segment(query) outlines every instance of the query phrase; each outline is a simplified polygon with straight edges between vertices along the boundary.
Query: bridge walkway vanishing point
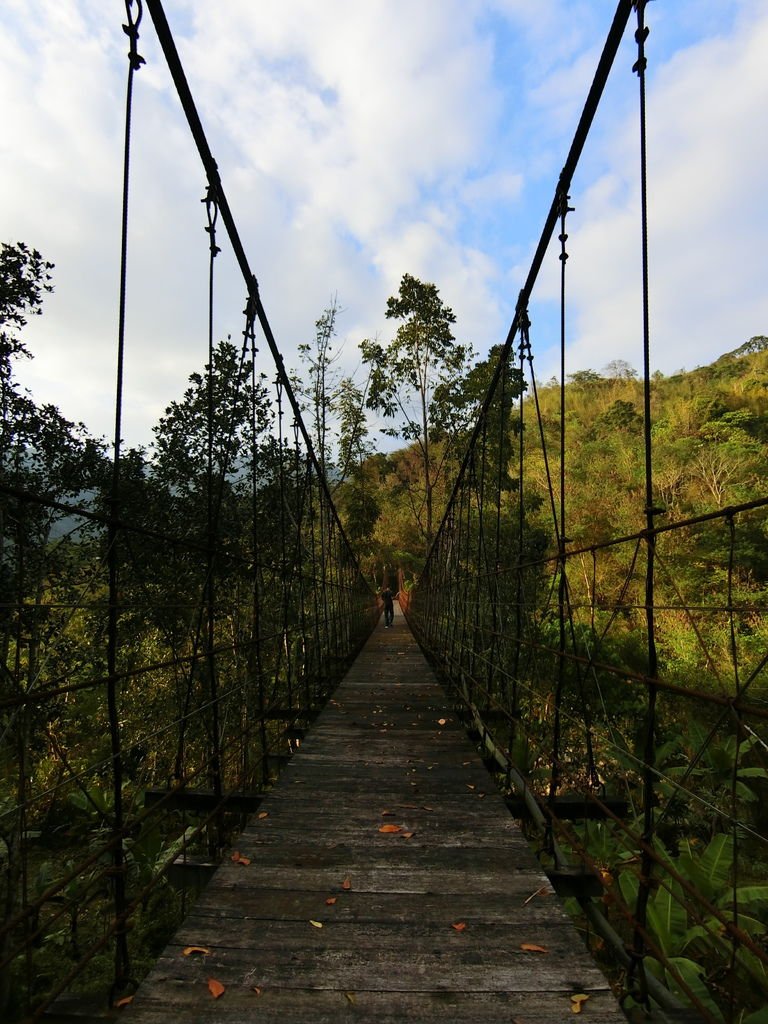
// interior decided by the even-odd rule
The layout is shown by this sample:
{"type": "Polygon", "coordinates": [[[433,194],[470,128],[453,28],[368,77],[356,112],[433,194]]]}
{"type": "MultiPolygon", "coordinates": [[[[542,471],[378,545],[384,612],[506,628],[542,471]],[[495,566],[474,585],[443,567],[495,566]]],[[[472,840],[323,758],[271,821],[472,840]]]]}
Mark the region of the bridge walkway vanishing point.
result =
{"type": "Polygon", "coordinates": [[[603,1022],[626,1021],[602,973],[593,963],[454,713],[399,611],[390,630],[381,623],[238,842],[238,851],[250,864],[227,861],[219,868],[123,1016],[133,1024],[243,1022],[430,1021],[560,1023],[573,1019],[571,995],[586,994],[583,1017],[603,1022]],[[224,986],[223,995],[211,995],[209,978],[224,986]],[[201,946],[210,953],[183,953],[189,946],[201,946]],[[524,944],[542,947],[546,952],[521,949],[524,944]]]}

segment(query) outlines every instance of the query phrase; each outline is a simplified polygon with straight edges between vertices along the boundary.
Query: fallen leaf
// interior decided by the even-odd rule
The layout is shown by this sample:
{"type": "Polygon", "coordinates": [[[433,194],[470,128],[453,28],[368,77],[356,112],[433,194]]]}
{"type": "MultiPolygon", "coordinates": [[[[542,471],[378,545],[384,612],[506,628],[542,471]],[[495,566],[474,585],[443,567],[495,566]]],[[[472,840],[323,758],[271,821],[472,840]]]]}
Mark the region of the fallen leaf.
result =
{"type": "Polygon", "coordinates": [[[315,920],[310,919],[309,923],[314,927],[319,929],[323,928],[323,923],[315,920]]]}
{"type": "Polygon", "coordinates": [[[213,997],[217,999],[221,997],[225,991],[225,986],[215,978],[209,978],[207,982],[209,991],[213,997]]]}
{"type": "Polygon", "coordinates": [[[346,992],[345,995],[346,998],[350,1004],[355,1004],[356,1000],[355,993],[351,992],[346,992]]]}
{"type": "Polygon", "coordinates": [[[475,790],[475,788],[476,788],[474,784],[467,784],[467,788],[471,790],[475,790]]]}
{"type": "Polygon", "coordinates": [[[580,993],[578,994],[570,995],[571,1005],[571,1011],[574,1013],[581,1013],[583,1005],[589,998],[588,994],[580,993]]]}
{"type": "Polygon", "coordinates": [[[195,954],[200,954],[205,956],[210,955],[211,949],[200,946],[192,945],[187,947],[183,951],[183,956],[189,956],[195,954]]]}
{"type": "Polygon", "coordinates": [[[394,816],[395,814],[396,813],[390,810],[382,810],[381,812],[381,816],[394,816]]]}
{"type": "Polygon", "coordinates": [[[464,922],[459,922],[455,923],[452,923],[451,927],[458,932],[462,932],[467,929],[467,924],[464,922]]]}
{"type": "Polygon", "coordinates": [[[259,996],[261,995],[263,990],[262,987],[258,986],[254,986],[253,985],[252,990],[255,994],[255,995],[259,996]]]}
{"type": "Polygon", "coordinates": [[[263,811],[258,814],[258,819],[264,819],[269,817],[269,812],[265,811],[263,811]]]}
{"type": "Polygon", "coordinates": [[[330,897],[325,900],[326,905],[330,906],[334,905],[337,901],[337,897],[330,897]]]}
{"type": "Polygon", "coordinates": [[[231,860],[234,862],[238,862],[240,858],[240,852],[236,850],[234,850],[231,855],[231,860]]]}
{"type": "Polygon", "coordinates": [[[390,834],[399,833],[402,831],[402,827],[398,825],[390,824],[386,824],[382,826],[377,830],[381,833],[386,833],[390,834]]]}
{"type": "Polygon", "coordinates": [[[234,851],[231,857],[231,860],[236,863],[246,866],[250,865],[251,859],[243,855],[238,851],[234,851]]]}
{"type": "Polygon", "coordinates": [[[403,832],[401,836],[401,838],[410,839],[416,834],[413,832],[403,832]]]}
{"type": "Polygon", "coordinates": [[[352,885],[351,879],[347,876],[342,883],[342,890],[348,891],[351,889],[352,885]]]}
{"type": "Polygon", "coordinates": [[[114,1002],[113,1006],[116,1008],[120,1008],[127,1005],[131,1004],[135,996],[131,995],[129,996],[125,996],[121,998],[114,1002]]]}
{"type": "Polygon", "coordinates": [[[520,949],[527,952],[548,953],[549,951],[546,947],[533,943],[523,943],[520,945],[520,949]]]}
{"type": "Polygon", "coordinates": [[[441,726],[443,726],[447,724],[447,719],[443,718],[440,718],[437,723],[441,726]]]}
{"type": "Polygon", "coordinates": [[[431,812],[435,809],[432,807],[427,805],[423,805],[422,809],[429,812],[431,812]]]}

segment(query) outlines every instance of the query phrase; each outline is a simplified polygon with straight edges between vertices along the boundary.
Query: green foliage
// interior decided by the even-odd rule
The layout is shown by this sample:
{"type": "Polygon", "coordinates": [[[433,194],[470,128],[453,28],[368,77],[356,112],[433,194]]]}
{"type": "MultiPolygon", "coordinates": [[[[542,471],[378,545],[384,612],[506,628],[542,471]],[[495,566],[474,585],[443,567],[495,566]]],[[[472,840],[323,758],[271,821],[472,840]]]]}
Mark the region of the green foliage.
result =
{"type": "Polygon", "coordinates": [[[401,280],[398,295],[388,298],[386,316],[401,321],[394,337],[386,348],[377,341],[364,340],[360,346],[363,360],[370,370],[367,407],[399,422],[385,432],[413,443],[418,454],[419,488],[423,494],[423,518],[421,528],[427,550],[431,543],[434,530],[434,491],[439,480],[445,477],[445,461],[436,457],[431,447],[437,439],[436,431],[445,433],[451,421],[440,421],[440,413],[445,407],[437,396],[449,386],[451,381],[465,372],[470,350],[456,343],[450,326],[455,322],[455,314],[440,298],[435,285],[404,274],[401,280]]]}
{"type": "Polygon", "coordinates": [[[23,243],[12,245],[0,242],[0,380],[5,381],[10,372],[10,359],[19,355],[30,357],[27,348],[15,332],[25,327],[29,315],[41,315],[43,294],[52,291],[51,275],[54,265],[44,260],[40,253],[23,243]]]}
{"type": "MultiPolygon", "coordinates": [[[[103,447],[49,406],[39,407],[13,380],[13,357],[28,354],[18,333],[28,315],[38,312],[50,268],[36,252],[0,252],[2,432],[0,459],[0,902],[4,920],[20,915],[24,924],[0,937],[0,1018],[15,1020],[72,972],[82,990],[106,991],[114,979],[115,952],[110,933],[123,892],[131,914],[127,943],[135,969],[147,964],[176,921],[182,900],[164,874],[181,851],[217,856],[235,820],[224,812],[204,826],[160,805],[142,806],[146,790],[180,787],[256,790],[268,785],[289,745],[286,733],[294,715],[314,709],[326,698],[369,626],[372,602],[309,461],[292,430],[287,438],[273,429],[272,403],[263,382],[229,339],[215,345],[209,365],[191,374],[183,396],[169,404],[155,430],[152,452],[123,450],[115,493],[103,447]],[[109,693],[114,695],[120,751],[120,787],[112,744],[109,693]],[[108,544],[112,554],[118,593],[116,615],[109,615],[108,544]],[[108,668],[112,630],[116,631],[115,674],[108,668]]],[[[378,507],[363,490],[357,514],[361,537],[369,535],[378,507]]],[[[361,396],[348,388],[344,416],[350,425],[361,396]]],[[[349,445],[351,462],[361,457],[364,424],[349,445]]]]}

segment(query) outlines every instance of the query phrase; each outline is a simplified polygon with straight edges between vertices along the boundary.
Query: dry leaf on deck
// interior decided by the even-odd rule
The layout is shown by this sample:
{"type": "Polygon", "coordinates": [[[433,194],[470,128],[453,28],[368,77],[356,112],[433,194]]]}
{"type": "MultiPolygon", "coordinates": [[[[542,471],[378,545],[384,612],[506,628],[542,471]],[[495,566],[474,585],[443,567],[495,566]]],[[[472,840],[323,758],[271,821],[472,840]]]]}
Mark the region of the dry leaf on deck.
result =
{"type": "Polygon", "coordinates": [[[348,891],[351,889],[352,885],[351,879],[347,876],[342,883],[342,890],[348,891]]]}
{"type": "Polygon", "coordinates": [[[416,834],[413,832],[407,831],[409,832],[403,832],[401,836],[401,838],[407,839],[411,839],[416,834]]]}
{"type": "Polygon", "coordinates": [[[263,811],[258,814],[258,819],[264,819],[268,817],[269,817],[269,812],[265,811],[263,811]]]}
{"type": "Polygon", "coordinates": [[[183,953],[184,956],[189,956],[195,954],[200,954],[205,956],[210,955],[211,951],[209,948],[196,945],[192,945],[184,948],[183,953]]]}
{"type": "Polygon", "coordinates": [[[312,919],[310,919],[309,923],[314,927],[319,929],[323,927],[323,923],[312,919]]]}
{"type": "Polygon", "coordinates": [[[209,978],[207,982],[209,991],[214,998],[219,998],[225,991],[225,986],[215,978],[209,978]]]}
{"type": "Polygon", "coordinates": [[[456,923],[452,923],[451,926],[455,931],[459,932],[463,932],[467,928],[467,924],[464,922],[458,922],[456,923]]]}
{"type": "Polygon", "coordinates": [[[119,999],[113,1003],[114,1008],[120,1008],[131,1004],[135,996],[131,995],[129,996],[125,996],[119,999]]]}
{"type": "Polygon", "coordinates": [[[337,897],[328,897],[325,901],[326,905],[330,906],[334,905],[337,901],[337,897]]]}
{"type": "Polygon", "coordinates": [[[390,834],[399,833],[402,831],[402,827],[398,825],[390,824],[386,824],[382,826],[377,830],[381,833],[386,833],[390,834]]]}
{"type": "Polygon", "coordinates": [[[520,949],[527,952],[548,953],[550,952],[547,948],[535,943],[523,943],[520,945],[520,949]]]}
{"type": "Polygon", "coordinates": [[[447,719],[443,718],[440,718],[437,723],[441,726],[443,726],[447,724],[447,719]]]}
{"type": "Polygon", "coordinates": [[[256,996],[260,996],[261,995],[263,990],[262,987],[258,986],[254,986],[253,985],[252,990],[256,996]]]}
{"type": "Polygon", "coordinates": [[[571,1005],[571,1009],[573,1013],[581,1013],[583,1005],[590,997],[584,993],[570,995],[571,1005]]]}

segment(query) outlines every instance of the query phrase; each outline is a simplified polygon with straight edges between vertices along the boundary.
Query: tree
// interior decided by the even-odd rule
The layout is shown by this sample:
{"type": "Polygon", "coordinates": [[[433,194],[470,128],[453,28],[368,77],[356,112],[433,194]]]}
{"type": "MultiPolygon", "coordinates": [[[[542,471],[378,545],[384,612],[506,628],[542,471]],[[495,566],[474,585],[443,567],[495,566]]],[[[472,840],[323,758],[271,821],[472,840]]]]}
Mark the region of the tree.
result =
{"type": "Polygon", "coordinates": [[[253,384],[251,365],[243,361],[233,342],[221,340],[214,348],[212,366],[206,365],[204,373],[195,372],[189,376],[190,385],[181,400],[170,403],[154,430],[154,466],[156,475],[177,494],[201,493],[209,467],[217,486],[227,478],[237,477],[252,454],[252,434],[261,435],[271,419],[269,401],[262,379],[253,384]],[[213,413],[212,441],[209,466],[209,416],[213,413]]]}
{"type": "Polygon", "coordinates": [[[312,439],[318,461],[326,478],[332,455],[329,442],[329,422],[333,407],[333,380],[332,367],[337,355],[333,355],[331,342],[336,333],[336,320],[340,310],[336,295],[315,324],[316,330],[314,345],[303,343],[298,346],[300,358],[309,367],[309,382],[304,382],[298,374],[293,374],[293,383],[299,396],[304,399],[303,408],[310,413],[312,439]]]}
{"type": "MultiPolygon", "coordinates": [[[[14,378],[14,360],[32,356],[20,335],[30,316],[41,314],[44,294],[52,291],[50,271],[54,268],[37,251],[22,243],[0,246],[0,698],[14,698],[28,692],[61,663],[63,678],[72,678],[77,660],[60,655],[72,645],[73,615],[65,601],[56,600],[69,585],[82,597],[83,588],[94,585],[87,568],[87,536],[93,528],[46,499],[80,498],[97,487],[103,464],[103,446],[87,436],[84,426],[67,421],[53,404],[39,406],[14,378]]],[[[48,704],[4,712],[0,756],[5,767],[14,763],[9,751],[20,751],[16,779],[11,771],[3,772],[0,800],[6,811],[0,832],[3,867],[0,877],[0,903],[6,919],[13,917],[21,902],[24,856],[23,835],[30,826],[24,810],[38,780],[36,766],[27,754],[38,746],[56,717],[48,704]]],[[[14,936],[9,932],[0,941],[0,1017],[6,1013],[13,988],[11,963],[8,955],[14,936]]]]}
{"type": "Polygon", "coordinates": [[[365,412],[365,390],[358,387],[352,376],[340,376],[334,365],[340,353],[333,353],[331,342],[336,333],[337,318],[341,310],[336,295],[317,321],[314,344],[302,344],[298,346],[300,358],[308,367],[308,382],[296,372],[291,373],[293,386],[302,403],[302,409],[310,414],[310,430],[317,459],[331,489],[334,493],[346,479],[357,471],[362,463],[373,452],[367,440],[368,428],[365,412]]]}
{"type": "Polygon", "coordinates": [[[53,264],[46,262],[38,251],[20,243],[13,245],[2,243],[0,247],[0,417],[0,457],[3,467],[8,465],[10,448],[14,442],[18,442],[20,429],[25,429],[34,421],[36,410],[34,403],[26,393],[22,393],[13,378],[13,360],[19,357],[31,358],[31,354],[17,332],[26,325],[28,316],[41,315],[43,294],[54,290],[50,283],[53,264]]]}
{"type": "Polygon", "coordinates": [[[620,359],[613,359],[603,369],[604,376],[609,379],[628,380],[636,380],[638,375],[635,369],[626,360],[620,359]]]}
{"type": "Polygon", "coordinates": [[[386,317],[400,321],[395,336],[386,348],[377,341],[365,340],[360,345],[364,361],[371,369],[367,407],[382,413],[388,419],[400,418],[399,426],[385,429],[386,434],[414,443],[418,451],[425,512],[422,533],[428,550],[431,545],[434,529],[434,489],[441,472],[441,463],[435,459],[432,449],[437,424],[435,398],[436,389],[464,373],[471,352],[467,346],[456,344],[451,328],[456,319],[452,309],[443,302],[434,284],[423,282],[407,273],[402,277],[398,294],[387,299],[386,317]]]}
{"type": "Polygon", "coordinates": [[[15,245],[0,243],[0,357],[4,369],[10,356],[20,354],[30,357],[30,353],[19,338],[10,333],[9,329],[18,330],[25,326],[29,315],[41,315],[43,292],[53,292],[50,272],[54,265],[45,261],[39,252],[23,243],[15,245]]]}

